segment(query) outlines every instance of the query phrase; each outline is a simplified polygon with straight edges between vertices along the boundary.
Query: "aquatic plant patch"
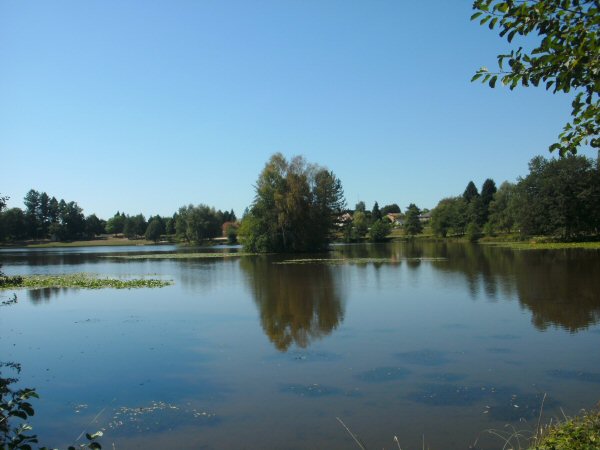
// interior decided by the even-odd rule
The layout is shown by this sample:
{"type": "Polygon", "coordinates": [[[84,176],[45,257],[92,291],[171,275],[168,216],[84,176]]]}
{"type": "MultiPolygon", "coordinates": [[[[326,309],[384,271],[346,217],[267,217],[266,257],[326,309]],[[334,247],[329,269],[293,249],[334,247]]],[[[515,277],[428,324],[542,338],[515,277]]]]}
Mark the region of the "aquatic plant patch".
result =
{"type": "Polygon", "coordinates": [[[354,264],[368,264],[372,263],[376,264],[380,264],[384,263],[389,264],[399,264],[403,261],[442,261],[447,259],[445,258],[405,258],[401,259],[387,258],[304,258],[300,259],[291,259],[272,263],[281,265],[292,264],[327,264],[331,265],[354,264]]]}
{"type": "Polygon", "coordinates": [[[253,256],[257,254],[253,253],[235,252],[237,253],[155,253],[131,255],[114,255],[102,256],[106,258],[114,258],[130,260],[157,259],[205,259],[232,258],[246,256],[253,256]]]}
{"type": "Polygon", "coordinates": [[[19,277],[21,282],[0,286],[0,290],[14,289],[65,288],[94,289],[110,288],[121,289],[144,288],[158,288],[167,286],[173,284],[173,280],[168,280],[152,278],[111,278],[103,276],[83,273],[76,273],[72,274],[48,275],[26,275],[19,277]]]}

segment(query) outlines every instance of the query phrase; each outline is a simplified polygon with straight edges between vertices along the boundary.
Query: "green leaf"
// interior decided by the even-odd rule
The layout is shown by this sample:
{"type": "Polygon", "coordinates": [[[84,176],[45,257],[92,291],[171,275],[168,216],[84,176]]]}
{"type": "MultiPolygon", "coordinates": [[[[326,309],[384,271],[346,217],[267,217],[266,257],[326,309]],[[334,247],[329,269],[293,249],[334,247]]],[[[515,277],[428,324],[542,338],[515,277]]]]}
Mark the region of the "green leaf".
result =
{"type": "Polygon", "coordinates": [[[473,82],[480,78],[483,74],[484,73],[477,73],[472,77],[471,82],[473,82]]]}
{"type": "Polygon", "coordinates": [[[473,14],[470,19],[471,20],[473,21],[474,20],[481,16],[484,13],[480,12],[477,12],[473,14]]]}
{"type": "Polygon", "coordinates": [[[489,85],[491,88],[495,88],[496,82],[498,77],[499,76],[495,75],[490,79],[489,84],[489,85]]]}

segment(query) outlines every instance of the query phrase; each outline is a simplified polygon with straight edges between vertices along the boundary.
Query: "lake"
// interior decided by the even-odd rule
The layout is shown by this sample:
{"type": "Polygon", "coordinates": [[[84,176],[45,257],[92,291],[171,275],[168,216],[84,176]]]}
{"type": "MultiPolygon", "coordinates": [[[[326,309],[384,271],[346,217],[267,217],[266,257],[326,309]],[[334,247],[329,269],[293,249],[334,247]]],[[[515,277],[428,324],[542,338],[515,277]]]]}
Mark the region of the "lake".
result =
{"type": "Polygon", "coordinates": [[[516,429],[526,435],[534,430],[543,404],[542,421],[579,413],[581,408],[592,408],[600,399],[600,251],[521,251],[480,245],[417,242],[334,246],[329,253],[313,255],[246,256],[199,259],[128,259],[114,257],[165,252],[237,252],[237,248],[107,247],[0,251],[0,261],[6,274],[40,274],[84,272],[120,277],[150,276],[172,280],[174,285],[158,289],[102,290],[48,289],[17,292],[18,304],[0,308],[0,360],[21,362],[20,386],[35,387],[41,398],[33,401],[36,413],[31,422],[42,445],[67,447],[84,431],[104,430],[103,449],[149,449],[346,449],[359,448],[337,417],[370,448],[398,448],[393,440],[396,435],[403,449],[421,449],[423,440],[430,449],[502,448],[504,442],[486,430],[504,434],[516,429]]]}

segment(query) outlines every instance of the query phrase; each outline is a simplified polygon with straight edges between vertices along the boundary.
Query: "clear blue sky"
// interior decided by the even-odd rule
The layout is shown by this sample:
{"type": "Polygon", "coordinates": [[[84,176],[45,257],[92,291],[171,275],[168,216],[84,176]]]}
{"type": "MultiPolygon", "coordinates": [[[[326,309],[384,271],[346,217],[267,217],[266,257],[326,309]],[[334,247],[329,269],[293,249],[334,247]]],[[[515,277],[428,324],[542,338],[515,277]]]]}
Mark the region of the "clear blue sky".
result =
{"type": "Polygon", "coordinates": [[[526,174],[529,159],[546,151],[570,116],[570,96],[549,94],[542,89],[492,89],[469,81],[479,66],[495,67],[495,56],[509,47],[497,34],[470,21],[471,0],[398,1],[298,0],[250,1],[106,1],[36,1],[0,0],[0,150],[2,169],[0,193],[12,197],[8,205],[22,207],[22,198],[31,187],[62,199],[77,201],[86,213],[108,218],[117,212],[171,215],[180,205],[203,203],[240,214],[253,201],[253,185],[269,156],[277,151],[289,156],[299,154],[334,171],[342,181],[349,207],[362,199],[370,209],[374,201],[432,208],[442,197],[461,194],[470,179],[479,187],[488,176],[500,183],[526,174]]]}

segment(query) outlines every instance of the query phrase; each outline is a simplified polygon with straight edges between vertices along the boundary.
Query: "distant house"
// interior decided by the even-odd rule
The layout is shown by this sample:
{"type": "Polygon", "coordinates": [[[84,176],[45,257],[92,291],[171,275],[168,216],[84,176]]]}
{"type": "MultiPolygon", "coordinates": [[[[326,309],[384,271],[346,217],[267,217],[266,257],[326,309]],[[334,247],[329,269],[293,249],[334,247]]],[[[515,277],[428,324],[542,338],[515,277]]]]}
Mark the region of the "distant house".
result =
{"type": "Polygon", "coordinates": [[[390,222],[394,225],[403,225],[404,221],[404,216],[400,213],[389,213],[384,217],[387,217],[390,222]]]}
{"type": "Polygon", "coordinates": [[[345,213],[337,217],[336,225],[340,227],[344,226],[347,222],[348,223],[352,222],[353,217],[352,216],[350,213],[345,213]]]}
{"type": "Polygon", "coordinates": [[[429,222],[431,219],[431,213],[432,212],[428,211],[421,214],[420,214],[419,218],[420,222],[425,223],[429,222]]]}

